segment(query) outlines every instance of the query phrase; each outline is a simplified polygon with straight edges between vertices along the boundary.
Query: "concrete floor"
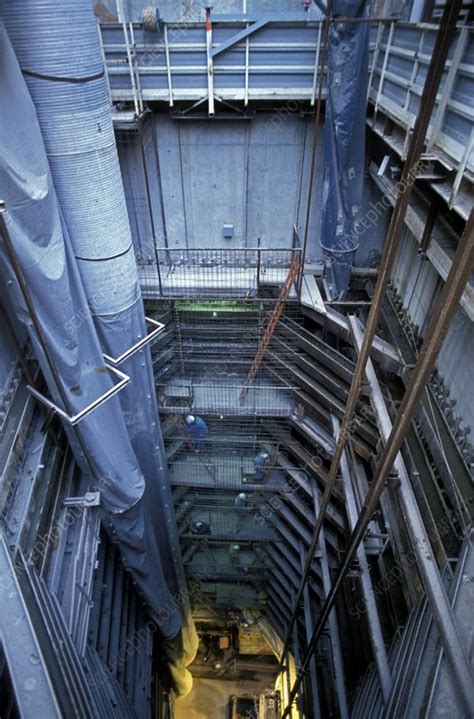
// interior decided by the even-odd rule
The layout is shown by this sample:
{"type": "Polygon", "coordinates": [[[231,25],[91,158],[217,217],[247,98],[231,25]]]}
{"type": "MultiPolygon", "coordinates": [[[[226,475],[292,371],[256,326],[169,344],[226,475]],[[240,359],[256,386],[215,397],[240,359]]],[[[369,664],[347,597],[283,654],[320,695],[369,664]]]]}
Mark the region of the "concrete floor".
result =
{"type": "Polygon", "coordinates": [[[258,693],[267,688],[274,688],[265,682],[254,682],[199,679],[195,678],[193,689],[188,696],[177,701],[175,719],[229,719],[229,699],[232,694],[251,694],[258,693]]]}

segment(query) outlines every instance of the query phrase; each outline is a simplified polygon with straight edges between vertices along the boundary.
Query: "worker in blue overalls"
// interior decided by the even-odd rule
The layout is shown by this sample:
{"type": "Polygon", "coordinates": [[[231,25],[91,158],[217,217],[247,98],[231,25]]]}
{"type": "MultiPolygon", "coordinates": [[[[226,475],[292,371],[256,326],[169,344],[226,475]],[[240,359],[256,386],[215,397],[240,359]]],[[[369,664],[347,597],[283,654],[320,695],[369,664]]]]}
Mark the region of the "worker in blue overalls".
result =
{"type": "Polygon", "coordinates": [[[205,440],[209,432],[208,428],[205,422],[200,416],[188,415],[185,418],[185,425],[184,429],[192,442],[197,452],[201,452],[203,449],[205,440]]]}
{"type": "Polygon", "coordinates": [[[263,481],[266,475],[270,457],[269,453],[264,451],[260,451],[256,456],[254,461],[255,467],[255,481],[259,482],[263,481]]]}

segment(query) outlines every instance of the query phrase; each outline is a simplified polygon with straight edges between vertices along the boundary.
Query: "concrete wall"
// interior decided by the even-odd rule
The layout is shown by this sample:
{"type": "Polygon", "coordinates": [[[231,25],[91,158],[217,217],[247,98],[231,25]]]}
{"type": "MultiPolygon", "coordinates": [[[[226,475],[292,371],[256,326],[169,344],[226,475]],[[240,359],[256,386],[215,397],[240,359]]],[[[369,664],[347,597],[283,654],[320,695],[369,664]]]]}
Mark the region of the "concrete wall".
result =
{"type": "MultiPolygon", "coordinates": [[[[139,261],[154,260],[154,235],[158,247],[174,249],[197,248],[233,248],[256,247],[259,240],[263,248],[291,248],[293,224],[303,239],[306,220],[314,119],[300,117],[298,103],[291,102],[274,111],[261,111],[251,120],[177,120],[164,113],[155,113],[140,132],[120,132],[118,136],[119,153],[135,249],[139,261]],[[224,223],[234,224],[234,238],[223,238],[224,223]]],[[[381,197],[373,182],[367,177],[364,198],[364,214],[367,220],[355,261],[358,266],[376,266],[389,215],[369,212],[381,197]]],[[[313,262],[321,260],[320,231],[322,209],[323,147],[321,130],[319,135],[309,228],[307,260],[313,262]]]]}
{"type": "MultiPolygon", "coordinates": [[[[180,121],[157,113],[153,118],[154,145],[150,127],[142,134],[157,246],[178,249],[203,247],[208,248],[256,247],[259,237],[262,248],[291,248],[293,223],[302,233],[306,218],[313,121],[299,117],[296,106],[271,113],[259,113],[254,119],[234,121],[180,121]],[[234,224],[234,237],[230,240],[223,237],[223,223],[234,224]]],[[[137,255],[152,257],[153,247],[149,237],[152,230],[138,134],[121,133],[118,144],[131,223],[137,255]]],[[[314,183],[308,257],[313,260],[320,256],[319,241],[321,211],[322,149],[320,145],[316,165],[316,179],[314,183]]]]}

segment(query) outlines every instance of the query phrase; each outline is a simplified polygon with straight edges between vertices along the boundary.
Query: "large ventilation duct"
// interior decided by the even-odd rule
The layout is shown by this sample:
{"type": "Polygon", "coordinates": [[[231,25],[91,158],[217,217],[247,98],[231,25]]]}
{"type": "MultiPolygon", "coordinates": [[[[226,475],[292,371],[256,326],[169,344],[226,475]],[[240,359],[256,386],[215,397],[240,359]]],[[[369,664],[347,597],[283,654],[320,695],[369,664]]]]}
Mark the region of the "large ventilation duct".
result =
{"type": "MultiPolygon", "coordinates": [[[[342,299],[348,290],[354,256],[363,230],[362,215],[365,145],[365,126],[368,73],[368,54],[369,26],[367,22],[340,23],[332,22],[329,30],[327,95],[324,134],[324,180],[321,243],[325,258],[325,274],[332,299],[342,299]]],[[[371,1],[336,0],[333,9],[333,16],[360,18],[366,17],[370,12],[371,1]]]]}
{"type": "MultiPolygon", "coordinates": [[[[4,4],[4,21],[35,105],[58,198],[102,348],[107,355],[118,357],[147,333],[113,128],[105,76],[95,20],[89,0],[67,0],[63,2],[28,0],[18,9],[17,3],[7,0],[4,4]]],[[[197,639],[190,617],[163,444],[157,412],[150,353],[146,347],[123,364],[120,368],[131,377],[131,386],[120,394],[120,400],[132,445],[145,478],[146,513],[156,535],[165,575],[182,611],[185,627],[185,656],[190,659],[196,651],[197,639]]]]}
{"type": "MultiPolygon", "coordinates": [[[[56,370],[61,379],[62,388],[73,413],[77,414],[112,387],[112,380],[108,374],[67,233],[62,221],[34,108],[3,24],[0,19],[0,46],[2,74],[0,80],[0,187],[6,207],[5,221],[56,370]]],[[[180,628],[179,616],[168,609],[172,605],[157,552],[145,536],[142,499],[145,483],[130,442],[118,399],[114,397],[86,417],[78,426],[80,434],[69,427],[68,434],[78,460],[101,494],[101,504],[108,513],[108,520],[116,537],[124,559],[151,608],[160,619],[160,625],[165,637],[174,636],[180,628]],[[87,463],[78,440],[80,436],[87,451],[87,463]],[[164,606],[167,610],[166,621],[162,621],[164,606]]],[[[63,403],[39,338],[35,331],[4,242],[0,242],[2,288],[19,318],[27,327],[53,398],[60,407],[63,403]]]]}

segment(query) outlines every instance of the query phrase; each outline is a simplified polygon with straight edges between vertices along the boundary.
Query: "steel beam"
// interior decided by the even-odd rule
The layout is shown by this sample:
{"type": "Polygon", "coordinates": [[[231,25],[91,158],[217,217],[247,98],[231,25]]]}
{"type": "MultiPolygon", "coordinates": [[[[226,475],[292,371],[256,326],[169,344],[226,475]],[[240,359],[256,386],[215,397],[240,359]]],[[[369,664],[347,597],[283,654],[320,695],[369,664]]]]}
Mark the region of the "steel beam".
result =
{"type": "MultiPolygon", "coordinates": [[[[339,628],[335,606],[333,607],[328,619],[329,633],[335,684],[339,710],[338,716],[342,719],[348,719],[349,717],[345,686],[346,686],[345,677],[343,655],[339,628]]],[[[327,598],[331,589],[331,579],[329,571],[328,557],[324,531],[322,531],[319,538],[320,562],[323,581],[324,596],[327,598]]],[[[316,486],[314,489],[313,496],[315,511],[315,516],[318,516],[320,509],[319,498],[316,486]]]]}
{"type": "MultiPolygon", "coordinates": [[[[356,554],[357,548],[363,540],[369,523],[385,486],[432,371],[453,317],[457,308],[464,288],[474,267],[474,214],[473,210],[459,243],[449,275],[434,310],[418,360],[413,371],[404,396],[394,420],[392,429],[382,452],[355,528],[351,536],[348,549],[342,561],[330,593],[321,611],[311,640],[302,663],[302,672],[307,666],[334,605],[336,596],[356,554]]],[[[438,568],[431,559],[430,546],[425,534],[413,537],[413,545],[426,591],[434,608],[444,650],[451,667],[454,681],[461,701],[468,716],[474,715],[474,678],[460,638],[458,628],[453,620],[450,605],[443,587],[439,592],[440,581],[438,568]]],[[[404,484],[400,482],[400,495],[403,499],[404,510],[409,512],[408,524],[417,523],[418,508],[404,488],[404,484]]],[[[289,704],[294,699],[303,676],[301,672],[297,678],[290,697],[289,704]]],[[[288,706],[282,715],[282,719],[288,718],[288,706]]],[[[449,15],[449,6],[446,11],[449,15]]]]}
{"type": "MultiPolygon", "coordinates": [[[[363,542],[357,550],[357,559],[359,564],[361,588],[366,609],[366,614],[373,656],[377,670],[383,698],[385,703],[389,700],[392,682],[390,669],[380,621],[369,567],[363,542]]],[[[357,521],[357,508],[352,480],[352,475],[346,451],[344,451],[341,460],[342,483],[346,501],[346,508],[350,530],[353,531],[357,521]]],[[[331,416],[336,442],[340,431],[340,424],[336,416],[331,416]]]]}
{"type": "MultiPolygon", "coordinates": [[[[293,627],[293,652],[295,663],[296,670],[298,671],[300,666],[301,660],[301,656],[298,632],[298,626],[296,622],[293,627]]],[[[296,703],[297,709],[299,719],[304,719],[302,707],[303,707],[303,695],[300,688],[296,703]]],[[[294,608],[295,592],[293,588],[291,590],[292,608],[294,608]]]]}
{"type": "MultiPolygon", "coordinates": [[[[346,341],[350,341],[350,331],[346,316],[336,311],[325,302],[327,313],[326,315],[319,313],[313,309],[305,306],[301,306],[301,311],[322,327],[327,327],[332,333],[346,341]]],[[[400,355],[396,349],[389,343],[378,336],[374,335],[371,351],[371,354],[381,366],[388,370],[400,373],[402,369],[402,365],[400,355]]]]}
{"type": "Polygon", "coordinates": [[[16,702],[22,719],[37,719],[39,707],[43,716],[60,718],[62,714],[56,700],[47,668],[30,617],[23,599],[14,568],[4,538],[0,535],[0,575],[2,583],[0,589],[1,606],[0,619],[0,639],[7,663],[16,702]]]}
{"type": "MultiPolygon", "coordinates": [[[[409,474],[400,451],[394,459],[394,467],[400,481],[397,491],[402,509],[404,519],[414,551],[417,556],[417,562],[429,603],[442,640],[446,655],[454,674],[463,682],[466,675],[465,668],[459,660],[459,651],[462,655],[462,645],[458,630],[431,545],[430,539],[426,530],[410,480],[409,474]]],[[[383,394],[370,359],[366,369],[366,376],[369,383],[372,406],[377,417],[383,441],[387,443],[392,433],[393,427],[383,394]]],[[[360,349],[362,342],[362,332],[358,321],[353,315],[350,320],[356,347],[360,349]]]]}
{"type": "MultiPolygon", "coordinates": [[[[309,676],[311,689],[312,709],[312,719],[319,719],[321,714],[315,657],[313,656],[309,663],[309,676]]],[[[308,644],[314,630],[314,625],[312,615],[312,604],[308,584],[304,586],[303,601],[303,608],[306,640],[308,644]]],[[[300,540],[299,544],[301,567],[301,571],[303,571],[305,558],[304,545],[300,540]]]]}
{"type": "MultiPolygon", "coordinates": [[[[413,132],[407,157],[400,180],[405,190],[398,195],[391,219],[384,247],[383,255],[361,349],[356,366],[343,419],[340,433],[321,503],[320,513],[315,526],[296,603],[297,608],[301,600],[304,584],[310,571],[313,555],[336,481],[342,454],[347,440],[351,433],[351,424],[359,399],[366,366],[370,355],[393,265],[397,256],[399,242],[418,164],[420,160],[426,135],[451,42],[456,30],[456,21],[463,0],[454,0],[450,4],[446,5],[425,81],[419,112],[413,132]]],[[[290,629],[285,642],[285,649],[288,645],[292,627],[296,616],[295,612],[290,623],[290,629]]],[[[454,260],[449,277],[454,277],[454,260]]],[[[282,719],[288,715],[284,712],[282,719]]]]}
{"type": "Polygon", "coordinates": [[[252,34],[261,29],[270,22],[271,18],[270,16],[265,16],[230,37],[219,45],[218,47],[211,50],[211,56],[214,58],[234,45],[248,37],[252,34]]]}

